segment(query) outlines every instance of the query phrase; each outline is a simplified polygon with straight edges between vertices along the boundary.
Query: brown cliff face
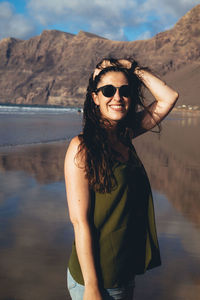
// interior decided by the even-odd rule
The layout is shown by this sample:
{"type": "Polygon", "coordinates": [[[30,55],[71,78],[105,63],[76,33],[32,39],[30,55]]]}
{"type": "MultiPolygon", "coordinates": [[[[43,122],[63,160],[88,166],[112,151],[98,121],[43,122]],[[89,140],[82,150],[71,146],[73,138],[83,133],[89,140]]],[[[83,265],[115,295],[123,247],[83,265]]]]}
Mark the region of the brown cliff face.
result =
{"type": "MultiPolygon", "coordinates": [[[[180,70],[189,65],[195,68],[199,66],[200,48],[200,5],[198,5],[182,17],[172,29],[158,34],[154,37],[148,40],[129,42],[121,42],[113,41],[88,33],[82,31],[75,35],[54,30],[43,31],[41,35],[37,36],[25,41],[12,38],[7,38],[0,41],[0,102],[4,103],[54,105],[60,105],[65,106],[70,105],[77,106],[83,103],[85,91],[90,73],[93,71],[95,65],[101,58],[112,55],[116,57],[133,56],[143,65],[147,65],[161,75],[165,75],[169,73],[173,74],[173,83],[176,88],[176,81],[179,77],[180,70]]],[[[194,78],[195,83],[199,81],[199,73],[194,78]]],[[[193,104],[189,98],[187,104],[193,104]]],[[[196,93],[200,92],[198,85],[196,93]]],[[[191,85],[191,91],[195,91],[191,85]]],[[[182,85],[180,81],[178,88],[182,85]]]]}

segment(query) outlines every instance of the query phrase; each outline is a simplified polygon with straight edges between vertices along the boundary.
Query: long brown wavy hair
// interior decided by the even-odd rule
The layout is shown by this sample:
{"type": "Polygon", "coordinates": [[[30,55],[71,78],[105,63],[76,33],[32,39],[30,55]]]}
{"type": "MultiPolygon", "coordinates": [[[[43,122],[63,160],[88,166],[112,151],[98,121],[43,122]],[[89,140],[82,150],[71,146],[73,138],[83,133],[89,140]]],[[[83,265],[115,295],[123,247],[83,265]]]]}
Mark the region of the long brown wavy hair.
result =
{"type": "MultiPolygon", "coordinates": [[[[138,67],[138,63],[134,61],[131,69],[126,69],[115,59],[109,59],[111,66],[108,67],[101,70],[99,74],[93,79],[93,75],[92,73],[89,79],[89,83],[87,89],[86,98],[84,103],[83,116],[83,132],[79,135],[80,143],[77,155],[84,154],[85,160],[85,172],[91,189],[102,193],[111,192],[116,183],[113,171],[113,165],[115,161],[114,156],[115,152],[111,147],[109,142],[106,128],[108,128],[110,124],[108,120],[103,119],[100,113],[99,107],[93,102],[92,93],[96,91],[98,83],[105,74],[109,72],[122,72],[127,79],[131,92],[131,103],[128,112],[124,118],[117,123],[117,136],[122,143],[129,146],[131,142],[130,131],[138,127],[139,123],[137,116],[137,111],[141,108],[146,109],[142,92],[142,88],[143,84],[139,77],[134,72],[134,68],[138,67]]],[[[96,68],[101,68],[102,61],[97,64],[96,68]]]]}

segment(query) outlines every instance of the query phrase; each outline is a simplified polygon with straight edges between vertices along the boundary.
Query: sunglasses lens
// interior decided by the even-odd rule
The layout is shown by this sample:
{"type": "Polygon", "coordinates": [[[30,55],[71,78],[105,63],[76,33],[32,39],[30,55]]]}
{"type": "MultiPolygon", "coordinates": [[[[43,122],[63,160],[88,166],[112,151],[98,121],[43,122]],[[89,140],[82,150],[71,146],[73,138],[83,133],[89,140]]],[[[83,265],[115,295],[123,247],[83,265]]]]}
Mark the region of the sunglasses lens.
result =
{"type": "Polygon", "coordinates": [[[123,85],[125,86],[120,87],[119,92],[120,92],[120,96],[123,97],[129,97],[130,95],[130,89],[128,85],[123,85]]]}
{"type": "Polygon", "coordinates": [[[116,88],[115,87],[111,85],[106,85],[108,86],[104,86],[102,89],[102,92],[105,97],[111,97],[115,94],[116,90],[116,88]]]}
{"type": "MultiPolygon", "coordinates": [[[[100,89],[105,97],[113,97],[115,95],[117,88],[112,85],[106,85],[98,89],[97,90],[98,92],[100,89]]],[[[119,88],[119,93],[121,97],[129,97],[130,95],[130,89],[128,85],[124,85],[119,88]]]]}

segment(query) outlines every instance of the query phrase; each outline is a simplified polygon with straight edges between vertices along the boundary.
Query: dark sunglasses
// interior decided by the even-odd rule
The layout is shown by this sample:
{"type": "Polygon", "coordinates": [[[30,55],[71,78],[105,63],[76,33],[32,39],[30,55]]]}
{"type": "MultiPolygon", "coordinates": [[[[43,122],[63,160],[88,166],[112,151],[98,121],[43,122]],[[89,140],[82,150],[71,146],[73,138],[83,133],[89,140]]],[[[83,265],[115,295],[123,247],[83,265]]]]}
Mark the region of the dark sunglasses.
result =
{"type": "Polygon", "coordinates": [[[119,89],[119,93],[120,97],[129,97],[130,95],[130,89],[129,85],[123,85],[119,87],[116,87],[112,85],[107,85],[103,86],[95,90],[95,93],[99,93],[97,92],[102,91],[102,94],[106,97],[113,97],[115,94],[117,90],[118,89],[119,89]]]}

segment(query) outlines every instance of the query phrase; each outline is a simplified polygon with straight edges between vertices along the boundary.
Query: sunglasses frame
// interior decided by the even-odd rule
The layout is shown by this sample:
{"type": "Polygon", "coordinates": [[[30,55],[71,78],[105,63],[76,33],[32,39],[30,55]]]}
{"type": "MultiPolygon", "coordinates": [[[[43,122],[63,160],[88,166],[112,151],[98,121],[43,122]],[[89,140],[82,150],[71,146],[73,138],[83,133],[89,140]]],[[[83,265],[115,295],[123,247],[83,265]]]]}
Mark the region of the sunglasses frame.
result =
{"type": "Polygon", "coordinates": [[[128,98],[130,95],[130,89],[129,85],[123,85],[119,87],[116,87],[110,84],[109,85],[105,85],[96,89],[95,91],[96,95],[99,91],[102,91],[102,93],[105,97],[110,98],[114,96],[118,88],[119,91],[120,98],[121,97],[123,97],[128,98]],[[104,89],[107,87],[110,86],[113,88],[113,92],[115,92],[110,96],[106,96],[104,93],[104,89]],[[129,95],[128,96],[122,95],[121,96],[120,89],[124,87],[128,87],[129,91],[129,95]]]}

